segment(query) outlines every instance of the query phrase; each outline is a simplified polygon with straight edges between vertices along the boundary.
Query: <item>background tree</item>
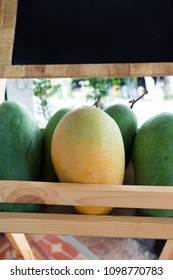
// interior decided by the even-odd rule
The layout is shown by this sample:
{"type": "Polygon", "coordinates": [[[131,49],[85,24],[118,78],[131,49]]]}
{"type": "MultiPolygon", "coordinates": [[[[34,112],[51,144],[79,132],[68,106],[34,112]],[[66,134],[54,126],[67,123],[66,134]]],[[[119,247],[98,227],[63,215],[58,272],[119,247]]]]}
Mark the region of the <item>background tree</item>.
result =
{"type": "MultiPolygon", "coordinates": [[[[117,90],[121,89],[121,86],[128,83],[128,78],[89,78],[85,79],[73,79],[72,84],[72,88],[79,87],[82,85],[91,89],[86,96],[87,100],[91,100],[94,104],[98,99],[100,99],[109,95],[111,87],[111,86],[115,85],[117,90]]],[[[101,102],[100,104],[101,108],[103,105],[101,102]]]]}
{"type": "Polygon", "coordinates": [[[51,85],[51,83],[50,79],[33,79],[33,85],[34,95],[38,97],[39,99],[39,113],[43,115],[46,120],[49,120],[51,116],[51,109],[49,105],[49,98],[56,93],[59,88],[61,87],[59,84],[55,85],[51,85]]]}

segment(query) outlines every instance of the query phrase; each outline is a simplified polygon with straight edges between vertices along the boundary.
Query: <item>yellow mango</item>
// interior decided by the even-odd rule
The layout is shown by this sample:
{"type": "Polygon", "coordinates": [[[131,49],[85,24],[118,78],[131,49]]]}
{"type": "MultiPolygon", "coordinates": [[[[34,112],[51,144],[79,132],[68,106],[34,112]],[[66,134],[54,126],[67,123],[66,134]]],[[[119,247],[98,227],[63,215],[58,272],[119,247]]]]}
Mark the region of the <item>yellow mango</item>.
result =
{"type": "MultiPolygon", "coordinates": [[[[51,151],[51,156],[55,171],[60,181],[60,182],[77,183],[100,184],[122,184],[124,178],[125,164],[125,154],[122,136],[119,128],[115,121],[106,113],[99,108],[91,107],[81,107],[83,108],[76,109],[66,114],[60,121],[56,127],[52,138],[51,151]]],[[[75,206],[75,208],[78,212],[88,214],[107,214],[113,209],[109,207],[79,206],[75,206]]]]}

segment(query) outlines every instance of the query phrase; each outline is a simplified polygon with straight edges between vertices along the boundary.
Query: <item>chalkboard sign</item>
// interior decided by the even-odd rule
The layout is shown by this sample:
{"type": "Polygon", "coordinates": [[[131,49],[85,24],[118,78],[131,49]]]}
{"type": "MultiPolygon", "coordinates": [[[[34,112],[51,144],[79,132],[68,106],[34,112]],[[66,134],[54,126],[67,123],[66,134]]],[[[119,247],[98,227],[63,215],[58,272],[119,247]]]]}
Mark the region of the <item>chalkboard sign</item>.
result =
{"type": "Polygon", "coordinates": [[[12,59],[12,64],[52,64],[119,63],[162,62],[173,62],[173,0],[71,0],[19,0],[18,5],[17,17],[13,52],[12,59]]]}

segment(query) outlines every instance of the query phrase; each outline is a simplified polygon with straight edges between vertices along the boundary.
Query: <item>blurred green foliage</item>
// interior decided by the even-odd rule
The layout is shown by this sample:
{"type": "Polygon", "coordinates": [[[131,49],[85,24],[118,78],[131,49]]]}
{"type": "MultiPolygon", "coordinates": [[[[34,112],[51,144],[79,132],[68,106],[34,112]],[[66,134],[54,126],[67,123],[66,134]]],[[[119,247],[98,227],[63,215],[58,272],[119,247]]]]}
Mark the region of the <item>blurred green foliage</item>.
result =
{"type": "Polygon", "coordinates": [[[51,80],[49,79],[43,78],[45,79],[33,79],[33,85],[34,95],[38,97],[39,99],[39,113],[43,115],[46,120],[49,120],[51,116],[51,110],[49,104],[49,97],[50,97],[55,94],[60,87],[60,84],[54,85],[51,84],[51,80]]]}
{"type": "Polygon", "coordinates": [[[73,79],[72,84],[72,88],[82,85],[83,85],[92,89],[93,90],[89,90],[87,96],[87,100],[91,100],[95,103],[97,100],[101,98],[109,95],[110,90],[111,86],[116,86],[116,90],[120,90],[122,85],[127,84],[129,78],[88,78],[84,79],[73,79]]]}

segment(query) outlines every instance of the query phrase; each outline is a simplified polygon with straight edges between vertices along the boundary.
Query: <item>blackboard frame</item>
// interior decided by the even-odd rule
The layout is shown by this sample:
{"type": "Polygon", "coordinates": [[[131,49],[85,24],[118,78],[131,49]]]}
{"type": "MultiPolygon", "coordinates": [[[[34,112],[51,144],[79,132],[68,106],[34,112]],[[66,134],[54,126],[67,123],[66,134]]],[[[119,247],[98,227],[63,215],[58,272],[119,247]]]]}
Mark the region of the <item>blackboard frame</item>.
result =
{"type": "Polygon", "coordinates": [[[22,64],[16,65],[12,65],[12,56],[14,44],[16,21],[17,10],[18,0],[0,0],[0,7],[1,5],[0,14],[0,78],[8,77],[17,78],[25,77],[29,78],[36,77],[108,77],[112,76],[117,77],[140,76],[158,76],[173,75],[173,62],[155,62],[133,63],[111,63],[69,64],[34,64],[26,65],[22,64]]]}

